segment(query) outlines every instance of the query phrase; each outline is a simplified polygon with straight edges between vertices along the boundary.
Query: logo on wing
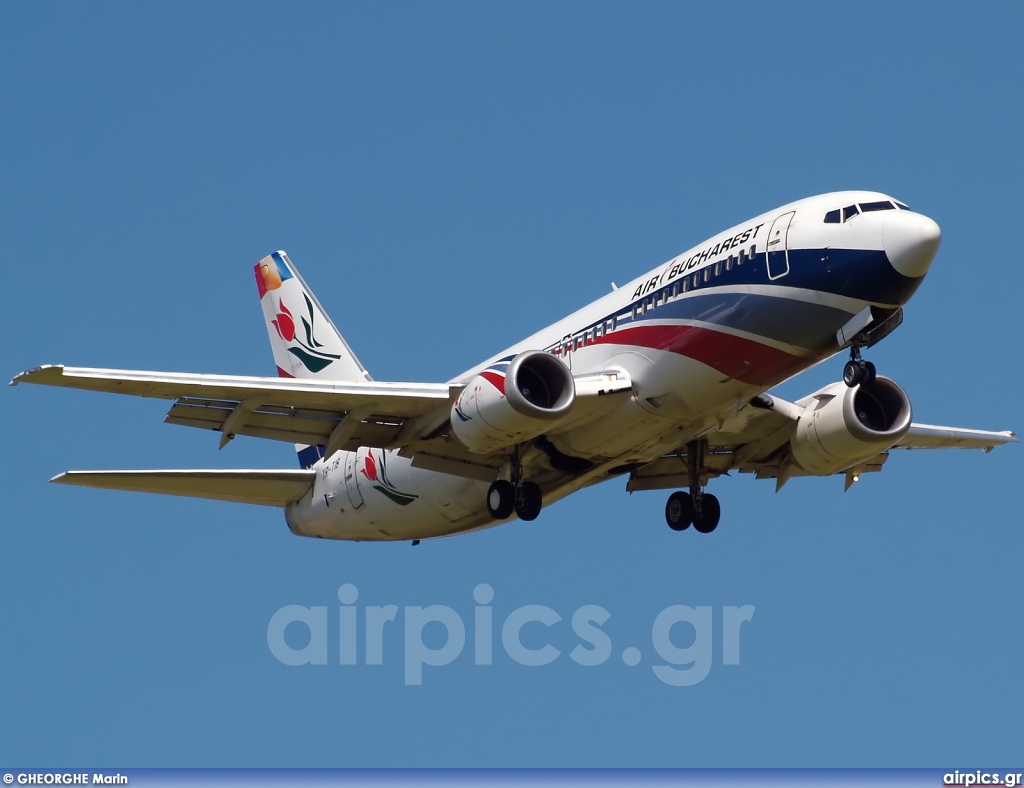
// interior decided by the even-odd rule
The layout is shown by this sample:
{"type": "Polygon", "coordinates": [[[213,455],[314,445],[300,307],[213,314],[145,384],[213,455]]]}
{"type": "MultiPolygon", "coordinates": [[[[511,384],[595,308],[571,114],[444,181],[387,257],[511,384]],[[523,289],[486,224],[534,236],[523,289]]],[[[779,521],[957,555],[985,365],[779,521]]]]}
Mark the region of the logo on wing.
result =
{"type": "Polygon", "coordinates": [[[321,350],[325,346],[316,339],[314,331],[315,316],[312,303],[308,296],[303,292],[307,315],[299,317],[305,336],[305,342],[298,334],[293,314],[280,298],[278,302],[278,311],[272,323],[283,341],[296,344],[287,348],[288,352],[297,357],[308,370],[315,373],[324,369],[341,356],[321,350]]]}
{"type": "Polygon", "coordinates": [[[420,496],[414,494],[401,492],[388,480],[386,469],[386,456],[384,452],[379,452],[379,465],[373,456],[373,452],[368,450],[364,462],[364,466],[360,471],[372,484],[374,488],[399,505],[406,506],[420,496]]]}

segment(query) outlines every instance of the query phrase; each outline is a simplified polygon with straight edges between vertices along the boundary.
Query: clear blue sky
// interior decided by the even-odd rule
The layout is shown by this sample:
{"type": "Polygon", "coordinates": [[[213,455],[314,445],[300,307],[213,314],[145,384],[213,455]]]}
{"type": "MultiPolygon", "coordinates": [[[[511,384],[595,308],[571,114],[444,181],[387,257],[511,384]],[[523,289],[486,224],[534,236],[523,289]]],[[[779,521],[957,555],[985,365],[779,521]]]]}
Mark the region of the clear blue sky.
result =
{"type": "MultiPolygon", "coordinates": [[[[846,187],[885,190],[939,221],[944,244],[902,327],[869,356],[911,393],[917,421],[1020,430],[1019,306],[1022,159],[1021,4],[901,4],[315,3],[174,3],[0,4],[0,229],[8,290],[0,316],[0,369],[8,376],[43,363],[244,374],[274,374],[251,268],[266,252],[285,248],[377,380],[443,380],[725,227],[793,199],[846,187]]],[[[539,520],[417,546],[336,543],[292,537],[277,510],[48,486],[45,479],[67,468],[293,467],[290,446],[241,438],[219,453],[215,435],[161,424],[167,403],[25,386],[2,391],[5,514],[0,532],[0,762],[59,765],[962,766],[1019,759],[1022,704],[1020,450],[902,454],[844,496],[840,479],[795,480],[781,493],[744,475],[714,483],[726,513],[716,534],[672,533],[663,522],[664,493],[627,495],[618,481],[546,509],[539,520]],[[448,605],[471,623],[477,583],[491,585],[496,622],[522,604],[546,604],[565,618],[549,635],[563,655],[546,668],[516,665],[496,644],[493,666],[474,666],[470,647],[451,666],[426,669],[422,687],[404,686],[401,619],[386,637],[383,666],[336,664],[338,586],[357,585],[360,605],[448,605]],[[651,621],[673,604],[714,608],[714,663],[706,680],[692,687],[668,687],[652,674],[651,621]],[[267,622],[285,604],[329,607],[331,663],[288,668],[269,653],[267,622]],[[574,664],[569,616],[587,603],[606,607],[613,657],[596,668],[574,664]],[[756,606],[742,633],[741,665],[722,665],[720,614],[726,605],[756,606]],[[623,664],[625,646],[640,648],[640,665],[623,664]]],[[[795,398],[841,376],[838,358],[781,388],[795,398]]]]}

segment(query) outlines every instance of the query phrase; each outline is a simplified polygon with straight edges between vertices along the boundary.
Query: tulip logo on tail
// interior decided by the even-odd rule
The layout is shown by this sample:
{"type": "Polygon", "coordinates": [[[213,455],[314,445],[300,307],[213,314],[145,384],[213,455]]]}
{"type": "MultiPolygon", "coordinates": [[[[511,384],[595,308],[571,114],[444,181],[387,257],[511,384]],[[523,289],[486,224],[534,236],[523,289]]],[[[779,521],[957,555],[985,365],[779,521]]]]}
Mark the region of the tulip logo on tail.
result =
{"type": "MultiPolygon", "coordinates": [[[[307,294],[302,292],[305,303],[307,316],[300,316],[300,321],[304,330],[305,341],[298,337],[294,315],[279,296],[277,306],[277,313],[272,323],[283,341],[297,344],[286,349],[294,356],[311,372],[316,374],[341,356],[321,350],[325,346],[316,339],[314,332],[315,320],[313,305],[307,294]]],[[[269,291],[278,290],[287,281],[294,277],[281,255],[276,253],[265,258],[255,267],[256,279],[261,300],[269,291]]]]}
{"type": "Polygon", "coordinates": [[[300,317],[305,335],[305,342],[297,337],[295,323],[291,312],[280,299],[278,303],[278,313],[272,322],[281,338],[286,342],[290,343],[294,341],[298,346],[287,347],[288,352],[296,356],[309,371],[315,373],[325,368],[341,356],[320,350],[324,346],[315,337],[313,330],[314,318],[313,306],[308,296],[303,292],[303,296],[306,305],[308,317],[300,317]]]}
{"type": "Polygon", "coordinates": [[[387,478],[385,452],[379,452],[379,467],[373,456],[373,451],[367,451],[363,468],[360,472],[372,483],[374,488],[399,505],[406,506],[419,496],[401,492],[394,487],[387,478]]]}

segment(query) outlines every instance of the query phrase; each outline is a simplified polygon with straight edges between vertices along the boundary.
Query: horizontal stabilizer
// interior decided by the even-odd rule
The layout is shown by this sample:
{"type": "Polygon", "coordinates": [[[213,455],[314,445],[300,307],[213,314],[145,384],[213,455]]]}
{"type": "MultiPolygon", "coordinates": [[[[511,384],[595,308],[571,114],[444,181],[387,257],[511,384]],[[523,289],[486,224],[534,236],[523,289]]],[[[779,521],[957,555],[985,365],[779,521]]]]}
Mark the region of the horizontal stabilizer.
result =
{"type": "Polygon", "coordinates": [[[69,471],[50,479],[54,483],[117,490],[153,493],[282,507],[300,498],[310,487],[316,475],[314,470],[171,470],[69,471]]]}

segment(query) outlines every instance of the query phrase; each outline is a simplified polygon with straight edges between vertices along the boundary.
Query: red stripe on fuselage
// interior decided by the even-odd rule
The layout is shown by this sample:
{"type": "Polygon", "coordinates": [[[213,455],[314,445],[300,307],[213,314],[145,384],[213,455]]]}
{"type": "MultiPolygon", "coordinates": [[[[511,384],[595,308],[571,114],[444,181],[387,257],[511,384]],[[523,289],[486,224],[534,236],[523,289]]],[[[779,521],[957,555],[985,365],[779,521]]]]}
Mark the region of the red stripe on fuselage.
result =
{"type": "Polygon", "coordinates": [[[493,385],[504,395],[505,391],[505,376],[491,371],[485,371],[479,374],[493,385]]]}
{"type": "Polygon", "coordinates": [[[797,356],[759,342],[702,326],[684,325],[654,325],[625,328],[600,339],[598,343],[629,345],[672,352],[691,358],[721,372],[724,376],[759,385],[772,385],[811,365],[816,359],[797,356]]]}

